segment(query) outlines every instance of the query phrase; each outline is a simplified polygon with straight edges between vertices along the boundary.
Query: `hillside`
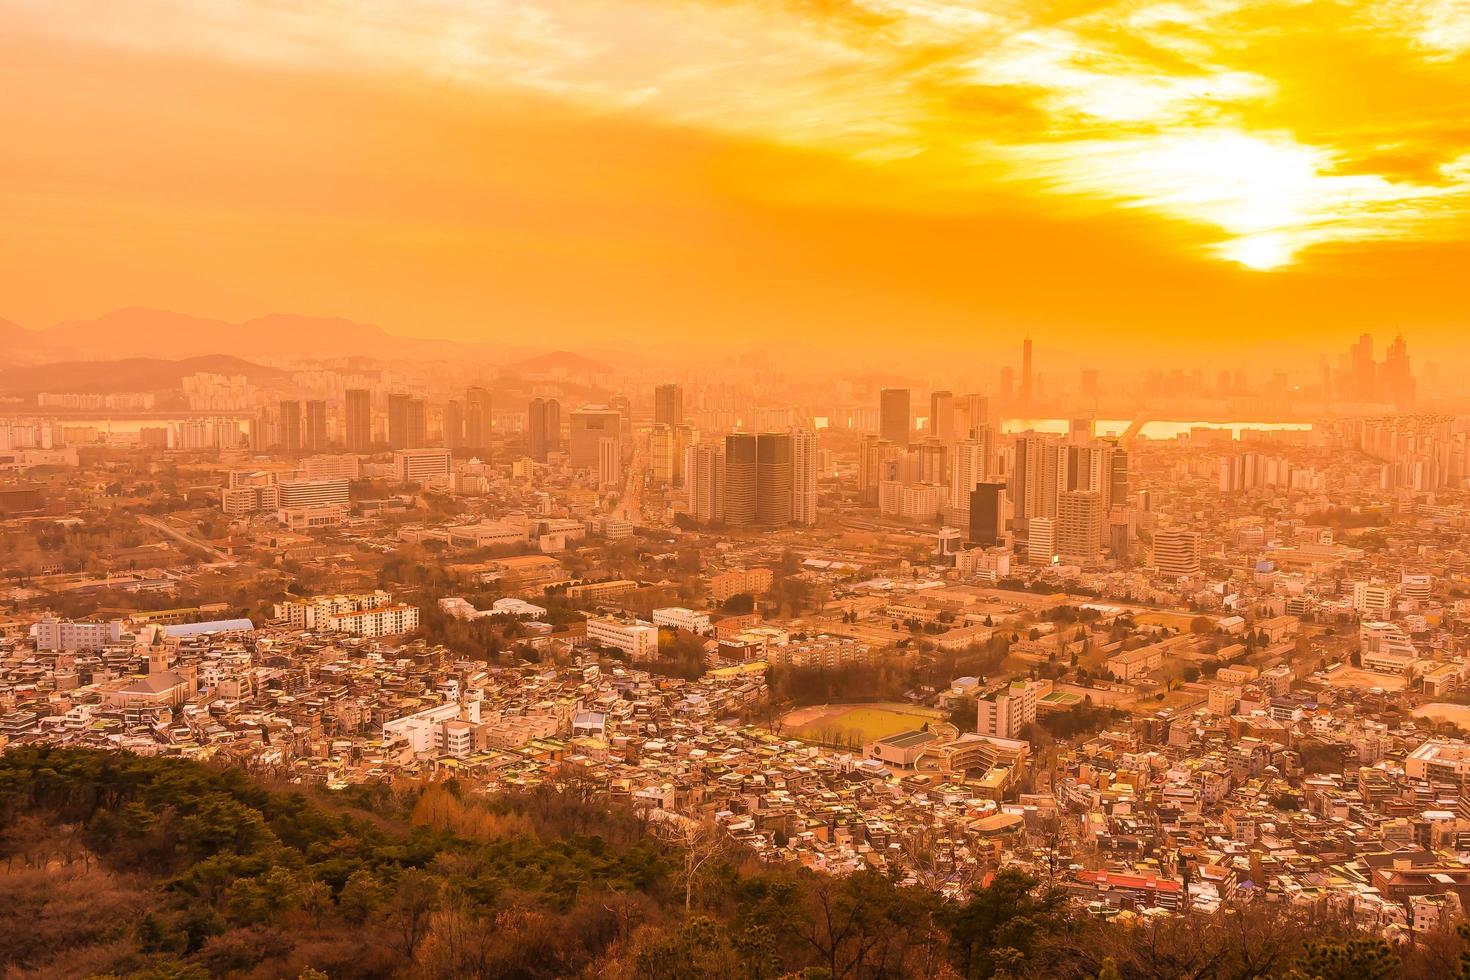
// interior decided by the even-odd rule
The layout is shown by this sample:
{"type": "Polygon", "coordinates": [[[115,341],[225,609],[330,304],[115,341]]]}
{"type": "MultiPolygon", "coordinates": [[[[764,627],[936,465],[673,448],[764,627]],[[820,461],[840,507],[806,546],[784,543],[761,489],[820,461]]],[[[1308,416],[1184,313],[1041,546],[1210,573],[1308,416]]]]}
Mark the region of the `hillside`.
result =
{"type": "Polygon", "coordinates": [[[245,977],[773,978],[1042,977],[1069,980],[1098,977],[1421,978],[1450,976],[1465,948],[1463,932],[1436,934],[1401,952],[1349,932],[1346,923],[1323,913],[1258,903],[1221,915],[1107,921],[1081,912],[1022,874],[1002,870],[959,903],[871,870],[840,878],[754,864],[722,839],[595,804],[570,766],[560,786],[485,798],[456,783],[358,787],[336,794],[264,783],[238,771],[123,753],[21,746],[0,756],[0,956],[9,977],[109,976],[145,980],[245,977]]]}
{"type": "Polygon", "coordinates": [[[244,374],[254,382],[281,377],[283,372],[228,355],[207,355],[176,360],[138,357],[113,360],[59,362],[0,371],[0,393],[32,393],[40,391],[75,392],[153,391],[164,389],[177,389],[182,378],[195,373],[244,374]]]}

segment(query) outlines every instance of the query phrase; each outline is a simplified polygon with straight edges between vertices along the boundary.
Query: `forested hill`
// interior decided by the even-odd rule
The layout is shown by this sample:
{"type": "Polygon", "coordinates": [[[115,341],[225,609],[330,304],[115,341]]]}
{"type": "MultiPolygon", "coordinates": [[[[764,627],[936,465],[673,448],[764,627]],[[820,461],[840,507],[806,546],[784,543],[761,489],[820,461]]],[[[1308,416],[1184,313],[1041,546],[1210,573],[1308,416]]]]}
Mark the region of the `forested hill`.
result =
{"type": "Polygon", "coordinates": [[[1461,935],[1449,931],[1402,953],[1347,932],[1341,921],[1270,908],[1121,925],[1070,907],[1060,893],[1014,872],[1003,871],[959,903],[870,871],[843,879],[756,865],[709,834],[672,834],[590,799],[570,775],[563,788],[483,799],[454,784],[357,788],[338,794],[263,785],[244,774],[188,762],[95,751],[16,747],[0,757],[0,966],[5,977],[258,978],[492,977],[517,978],[852,978],[963,977],[1346,978],[1467,976],[1461,935]]]}

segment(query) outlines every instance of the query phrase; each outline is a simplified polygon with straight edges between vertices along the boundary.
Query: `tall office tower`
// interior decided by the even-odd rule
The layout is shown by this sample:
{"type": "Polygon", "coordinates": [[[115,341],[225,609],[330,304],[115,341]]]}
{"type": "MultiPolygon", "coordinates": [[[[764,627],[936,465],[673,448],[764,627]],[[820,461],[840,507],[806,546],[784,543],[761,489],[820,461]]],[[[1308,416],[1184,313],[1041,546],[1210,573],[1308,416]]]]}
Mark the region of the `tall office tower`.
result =
{"type": "Polygon", "coordinates": [[[950,466],[949,491],[949,506],[962,508],[969,507],[972,489],[989,477],[984,442],[966,439],[955,444],[950,466]]]}
{"type": "Polygon", "coordinates": [[[492,432],[492,409],[490,392],[482,386],[472,386],[466,390],[464,423],[465,433],[465,444],[468,448],[479,450],[490,447],[492,432]]]}
{"type": "Polygon", "coordinates": [[[699,431],[693,426],[686,424],[681,424],[673,427],[674,446],[673,465],[673,483],[677,486],[682,486],[685,479],[684,461],[688,449],[699,441],[699,431]]]}
{"type": "Polygon", "coordinates": [[[1109,477],[1107,502],[1109,507],[1122,507],[1126,505],[1129,490],[1128,467],[1128,451],[1120,446],[1112,445],[1107,453],[1109,477]]]}
{"type": "Polygon", "coordinates": [[[302,406],[300,401],[294,400],[280,401],[279,409],[280,443],[285,453],[296,453],[302,449],[302,406]]]}
{"type": "Polygon", "coordinates": [[[756,521],[758,475],[757,435],[748,433],[735,433],[727,436],[725,446],[725,486],[724,503],[725,523],[734,526],[750,525],[756,521]]]}
{"type": "Polygon", "coordinates": [[[725,483],[726,479],[724,453],[718,445],[692,445],[686,452],[684,467],[688,492],[689,513],[698,522],[707,524],[724,522],[725,483]]]}
{"type": "Polygon", "coordinates": [[[1033,341],[1028,337],[1023,342],[1022,370],[1020,385],[1020,400],[1024,405],[1029,406],[1034,396],[1033,355],[1033,341]]]}
{"type": "Polygon", "coordinates": [[[465,446],[465,422],[464,403],[457,399],[450,399],[446,405],[444,416],[444,443],[446,448],[457,449],[465,446]]]}
{"type": "Polygon", "coordinates": [[[618,395],[609,400],[608,407],[619,414],[619,436],[622,441],[622,445],[632,446],[632,412],[630,400],[625,396],[618,395]]]}
{"type": "Polygon", "coordinates": [[[956,403],[954,393],[947,391],[935,391],[931,393],[928,429],[930,436],[947,444],[956,438],[956,403]]]}
{"type": "Polygon", "coordinates": [[[883,478],[884,463],[898,458],[902,451],[898,446],[876,435],[866,434],[860,439],[859,454],[859,471],[858,478],[860,501],[864,506],[877,506],[879,499],[879,485],[883,478]]]}
{"type": "Polygon", "coordinates": [[[792,496],[791,519],[794,523],[809,526],[817,524],[818,453],[818,434],[812,429],[796,428],[791,431],[792,459],[792,496]]]}
{"type": "Polygon", "coordinates": [[[1090,418],[1076,417],[1068,420],[1068,436],[1070,442],[1089,442],[1093,437],[1094,421],[1090,418]]]}
{"type": "Polygon", "coordinates": [[[528,407],[527,438],[527,452],[535,461],[546,462],[549,452],[561,452],[560,419],[560,403],[554,399],[543,399],[538,397],[531,400],[528,407]]]}
{"type": "Polygon", "coordinates": [[[769,526],[788,524],[792,517],[793,461],[793,441],[790,433],[762,433],[757,438],[757,494],[755,524],[769,526]]]}
{"type": "Polygon", "coordinates": [[[599,465],[599,441],[605,437],[617,439],[621,450],[621,413],[605,405],[586,405],[570,414],[570,463],[574,468],[591,470],[599,465]]]}
{"type": "Polygon", "coordinates": [[[394,393],[388,396],[388,444],[390,449],[396,450],[409,448],[409,403],[412,399],[408,394],[394,393]]]}
{"type": "Polygon", "coordinates": [[[910,441],[912,424],[911,409],[911,394],[909,389],[884,389],[880,393],[879,420],[879,436],[896,446],[907,446],[910,441]]]}
{"type": "Polygon", "coordinates": [[[1368,402],[1373,400],[1376,387],[1376,363],[1374,357],[1372,336],[1364,333],[1350,350],[1352,378],[1352,396],[1356,401],[1368,402]]]}
{"type": "Polygon", "coordinates": [[[675,470],[674,459],[676,450],[674,430],[668,423],[655,423],[650,431],[649,438],[650,475],[653,481],[667,485],[673,484],[675,470]]]}
{"type": "Polygon", "coordinates": [[[977,546],[990,547],[998,544],[1003,527],[1004,517],[1005,484],[997,482],[980,482],[970,491],[968,500],[970,528],[968,540],[977,546]]]}
{"type": "Polygon", "coordinates": [[[1014,502],[1016,520],[1022,524],[1034,517],[1052,518],[1056,516],[1057,496],[1064,487],[1067,468],[1066,447],[1051,436],[1035,433],[1027,433],[1017,438],[1010,482],[1010,499],[1014,502]]]}
{"type": "Polygon", "coordinates": [[[327,431],[327,409],[326,402],[322,400],[307,400],[305,404],[303,439],[304,448],[309,451],[318,452],[326,448],[328,444],[327,431]]]}
{"type": "Polygon", "coordinates": [[[1181,577],[1200,573],[1199,537],[1196,533],[1182,529],[1160,528],[1155,530],[1153,537],[1153,561],[1155,569],[1162,575],[1181,577]]]}
{"type": "Polygon", "coordinates": [[[372,429],[371,392],[366,389],[348,389],[345,393],[345,409],[346,413],[345,440],[347,450],[351,452],[364,453],[370,452],[372,447],[372,429]]]}
{"type": "Polygon", "coordinates": [[[598,441],[598,482],[600,487],[621,487],[623,483],[623,471],[621,445],[621,439],[615,435],[600,437],[598,441]]]}
{"type": "Polygon", "coordinates": [[[990,423],[988,398],[983,395],[971,393],[963,396],[956,402],[956,434],[957,438],[976,439],[980,430],[988,427],[990,423]]]}
{"type": "Polygon", "coordinates": [[[1051,564],[1057,553],[1057,536],[1056,519],[1047,517],[1035,517],[1027,520],[1027,564],[1042,565],[1051,564]]]}
{"type": "Polygon", "coordinates": [[[668,425],[672,427],[683,423],[685,419],[682,386],[675,384],[662,384],[655,387],[655,405],[654,422],[668,425]]]}
{"type": "Polygon", "coordinates": [[[942,485],[948,481],[948,447],[936,438],[928,438],[910,450],[914,458],[913,480],[918,482],[942,485]]]}
{"type": "Polygon", "coordinates": [[[1400,333],[1387,349],[1381,373],[1385,389],[1379,397],[1392,400],[1397,411],[1405,413],[1413,410],[1415,399],[1415,381],[1412,374],[1406,342],[1400,333]]]}
{"type": "Polygon", "coordinates": [[[1102,492],[1092,490],[1070,490],[1060,494],[1057,524],[1057,551],[1065,562],[1087,565],[1095,564],[1101,560],[1104,528],[1105,509],[1102,492]]]}
{"type": "Polygon", "coordinates": [[[412,449],[419,449],[427,446],[427,401],[423,398],[414,397],[407,400],[406,411],[406,420],[407,448],[412,449]]]}

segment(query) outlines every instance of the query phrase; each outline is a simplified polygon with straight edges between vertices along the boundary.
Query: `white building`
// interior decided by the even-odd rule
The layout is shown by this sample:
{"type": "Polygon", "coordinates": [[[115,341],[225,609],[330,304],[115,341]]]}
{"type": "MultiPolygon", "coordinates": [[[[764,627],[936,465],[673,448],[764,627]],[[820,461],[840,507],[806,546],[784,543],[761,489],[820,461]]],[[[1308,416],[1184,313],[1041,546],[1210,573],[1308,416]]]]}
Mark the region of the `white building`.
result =
{"type": "Polygon", "coordinates": [[[404,605],[392,605],[333,615],[328,617],[327,628],[340,632],[371,638],[408,633],[418,628],[419,620],[419,611],[417,607],[404,605]]]}
{"type": "Polygon", "coordinates": [[[712,624],[707,614],[682,607],[667,607],[653,610],[652,619],[655,625],[681,629],[701,635],[706,635],[712,632],[712,624]]]}
{"type": "Polygon", "coordinates": [[[611,618],[594,618],[587,621],[586,626],[588,643],[593,646],[620,650],[634,661],[657,659],[659,629],[652,624],[636,620],[623,620],[611,618]]]}
{"type": "Polygon", "coordinates": [[[398,482],[437,486],[448,486],[452,472],[452,453],[446,449],[403,449],[394,451],[394,472],[398,482]]]}

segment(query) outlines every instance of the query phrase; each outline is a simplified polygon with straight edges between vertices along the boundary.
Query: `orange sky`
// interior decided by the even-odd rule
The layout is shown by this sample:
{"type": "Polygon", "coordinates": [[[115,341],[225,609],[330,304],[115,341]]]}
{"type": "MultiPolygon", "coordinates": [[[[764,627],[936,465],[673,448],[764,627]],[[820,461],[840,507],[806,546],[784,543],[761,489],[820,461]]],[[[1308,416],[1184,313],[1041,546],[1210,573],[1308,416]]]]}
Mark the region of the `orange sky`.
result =
{"type": "Polygon", "coordinates": [[[1470,15],[1464,0],[1358,2],[869,0],[256,0],[0,0],[0,87],[25,97],[0,99],[0,315],[33,327],[135,303],[235,319],[275,310],[353,316],[404,333],[514,341],[562,333],[568,344],[698,338],[874,338],[987,348],[1025,329],[1057,343],[1219,347],[1292,338],[1337,349],[1359,330],[1404,331],[1421,346],[1447,345],[1470,333],[1470,15]]]}

